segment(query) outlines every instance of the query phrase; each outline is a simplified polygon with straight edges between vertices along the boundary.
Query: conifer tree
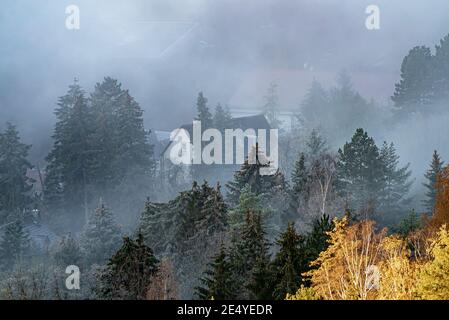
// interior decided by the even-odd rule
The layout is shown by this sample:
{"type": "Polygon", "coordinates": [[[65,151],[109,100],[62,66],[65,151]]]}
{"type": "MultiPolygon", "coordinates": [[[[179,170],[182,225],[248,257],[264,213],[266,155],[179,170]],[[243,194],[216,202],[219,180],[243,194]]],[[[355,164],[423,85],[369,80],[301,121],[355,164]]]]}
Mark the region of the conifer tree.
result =
{"type": "Polygon", "coordinates": [[[291,180],[293,185],[292,188],[292,209],[298,212],[302,206],[306,207],[310,195],[309,174],[308,170],[306,166],[306,159],[304,153],[301,153],[300,157],[295,163],[294,171],[292,174],[291,180]]]}
{"type": "Polygon", "coordinates": [[[444,164],[440,157],[440,156],[436,150],[434,150],[430,167],[424,176],[426,180],[426,182],[422,184],[427,188],[426,197],[428,198],[423,201],[426,208],[430,213],[433,212],[434,207],[435,203],[436,191],[436,186],[438,174],[442,171],[444,164]]]}
{"type": "Polygon", "coordinates": [[[384,187],[382,199],[382,207],[387,210],[391,210],[395,211],[399,210],[406,201],[406,196],[412,184],[410,180],[411,172],[409,169],[410,164],[408,164],[403,167],[399,167],[399,155],[397,155],[394,145],[391,143],[384,142],[380,152],[380,158],[382,162],[384,181],[384,187]]]}
{"type": "Polygon", "coordinates": [[[5,227],[4,233],[0,242],[0,266],[6,269],[10,269],[14,264],[18,262],[22,259],[28,254],[30,246],[30,240],[28,234],[24,229],[21,220],[17,220],[10,223],[5,227]]]}
{"type": "Polygon", "coordinates": [[[277,245],[279,246],[279,250],[276,254],[275,258],[273,262],[273,267],[275,271],[276,281],[276,285],[273,293],[274,299],[284,300],[287,294],[294,294],[301,284],[302,278],[301,273],[307,271],[307,266],[306,253],[304,249],[304,238],[297,234],[293,224],[289,222],[287,229],[281,234],[277,240],[277,245]]]}
{"type": "Polygon", "coordinates": [[[268,273],[266,267],[268,267],[270,262],[269,245],[265,237],[265,232],[262,221],[262,212],[252,211],[251,210],[246,212],[245,222],[238,237],[234,238],[231,248],[230,255],[230,260],[232,265],[232,269],[237,280],[241,285],[239,292],[239,298],[253,299],[259,294],[259,291],[266,292],[266,289],[260,290],[273,283],[268,279],[264,279],[262,284],[262,278],[258,275],[268,273]]]}
{"type": "Polygon", "coordinates": [[[339,193],[347,198],[353,207],[360,209],[365,205],[367,201],[377,201],[381,196],[385,183],[383,173],[383,163],[379,154],[379,150],[374,141],[362,128],[357,129],[350,142],[346,143],[343,148],[338,150],[339,160],[337,164],[337,185],[339,193]]]}
{"type": "Polygon", "coordinates": [[[279,98],[277,92],[277,84],[273,83],[271,83],[267,91],[267,93],[265,97],[265,103],[263,107],[263,112],[269,123],[272,128],[279,128],[282,122],[278,119],[279,105],[279,98]]]}
{"type": "Polygon", "coordinates": [[[232,266],[227,255],[225,246],[222,243],[219,253],[213,257],[212,261],[208,265],[208,267],[204,273],[204,275],[200,280],[202,286],[196,287],[197,295],[201,300],[208,300],[212,299],[217,300],[231,300],[237,297],[236,291],[237,285],[234,280],[234,276],[231,269],[232,266]]]}
{"type": "Polygon", "coordinates": [[[117,130],[117,116],[119,108],[123,101],[123,91],[120,84],[117,80],[110,77],[105,77],[102,82],[96,84],[93,92],[90,96],[90,101],[92,109],[92,117],[95,127],[91,135],[91,142],[93,151],[92,168],[92,177],[95,182],[95,187],[100,196],[106,196],[107,191],[109,191],[113,181],[118,173],[113,166],[113,161],[118,153],[117,146],[118,131],[117,130]]]}
{"type": "Polygon", "coordinates": [[[324,122],[323,119],[324,116],[326,120],[329,115],[329,98],[328,94],[325,90],[320,83],[314,80],[311,85],[311,86],[306,94],[304,99],[301,104],[301,112],[307,122],[312,124],[314,126],[324,122]]]}
{"type": "Polygon", "coordinates": [[[214,112],[213,120],[214,128],[220,130],[222,133],[226,129],[230,128],[231,124],[232,117],[229,109],[227,106],[223,108],[220,103],[218,103],[215,109],[215,114],[214,112]]]}
{"type": "Polygon", "coordinates": [[[208,100],[207,99],[203,94],[203,92],[199,92],[196,105],[197,107],[197,116],[195,119],[202,122],[201,123],[202,129],[212,128],[213,122],[212,115],[207,105],[208,100]]]}
{"type": "Polygon", "coordinates": [[[122,245],[116,253],[110,258],[106,268],[99,277],[100,284],[99,291],[100,298],[111,299],[140,300],[145,299],[148,286],[150,285],[151,277],[158,271],[158,261],[154,255],[152,249],[144,244],[144,237],[139,233],[136,240],[126,237],[123,240],[122,245]]]}
{"type": "Polygon", "coordinates": [[[95,263],[101,265],[105,263],[118,248],[120,246],[121,234],[121,229],[114,221],[113,215],[107,207],[101,202],[99,206],[94,213],[90,215],[89,220],[83,231],[81,239],[81,247],[83,251],[84,257],[87,263],[91,264],[95,263]]]}
{"type": "Polygon", "coordinates": [[[50,210],[59,213],[59,219],[68,218],[66,222],[72,226],[80,227],[83,222],[87,221],[88,213],[89,192],[91,172],[92,154],[90,139],[92,128],[91,113],[84,92],[76,81],[70,86],[67,94],[59,98],[58,106],[55,112],[57,119],[53,135],[54,145],[46,159],[48,164],[47,169],[48,178],[45,187],[45,199],[50,210]]]}
{"type": "Polygon", "coordinates": [[[0,134],[0,224],[5,222],[8,216],[12,217],[23,210],[29,205],[31,200],[29,194],[31,187],[30,181],[27,177],[27,169],[31,168],[31,164],[27,160],[29,150],[31,146],[22,143],[20,139],[18,131],[14,125],[7,123],[5,131],[0,134]]]}
{"type": "Polygon", "coordinates": [[[432,81],[432,54],[430,48],[423,46],[417,46],[410,50],[408,54],[403,60],[401,67],[401,80],[395,86],[395,91],[392,99],[398,111],[402,114],[415,112],[432,103],[434,96],[432,81]]]}
{"type": "Polygon", "coordinates": [[[436,79],[435,80],[435,92],[437,100],[445,101],[449,96],[449,34],[441,39],[439,44],[436,47],[434,59],[434,70],[436,79]]]}
{"type": "Polygon", "coordinates": [[[307,153],[312,162],[317,159],[318,159],[318,157],[324,153],[328,152],[328,149],[327,142],[323,136],[321,135],[317,129],[313,129],[310,134],[307,141],[306,142],[307,149],[307,153]]]}
{"type": "Polygon", "coordinates": [[[330,221],[330,217],[328,215],[324,215],[313,220],[312,225],[312,229],[307,235],[305,241],[305,247],[308,264],[318,258],[319,254],[323,251],[327,249],[329,237],[328,232],[332,231],[333,227],[333,223],[330,221]]]}

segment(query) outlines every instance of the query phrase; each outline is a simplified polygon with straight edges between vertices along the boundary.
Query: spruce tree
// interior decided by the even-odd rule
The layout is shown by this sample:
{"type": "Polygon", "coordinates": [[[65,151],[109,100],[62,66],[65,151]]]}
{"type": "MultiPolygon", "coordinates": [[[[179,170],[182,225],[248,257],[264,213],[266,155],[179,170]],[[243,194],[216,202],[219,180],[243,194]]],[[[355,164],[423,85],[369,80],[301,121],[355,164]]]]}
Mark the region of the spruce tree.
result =
{"type": "Polygon", "coordinates": [[[383,166],[384,184],[385,182],[382,199],[382,206],[384,210],[397,211],[406,203],[406,196],[410,189],[412,182],[410,180],[411,172],[409,169],[410,164],[408,164],[403,167],[399,167],[399,155],[397,155],[394,145],[391,143],[384,142],[380,151],[380,157],[383,166]]]}
{"type": "Polygon", "coordinates": [[[114,221],[113,213],[101,202],[99,206],[94,213],[90,215],[89,220],[83,231],[81,238],[81,246],[85,260],[90,264],[97,264],[101,265],[105,263],[118,248],[120,246],[121,234],[121,229],[114,221]]]}
{"type": "Polygon", "coordinates": [[[307,203],[309,199],[310,193],[309,172],[306,166],[306,159],[304,153],[301,153],[300,157],[295,163],[294,171],[291,178],[292,184],[292,208],[296,213],[302,206],[306,207],[307,203]]]}
{"type": "Polygon", "coordinates": [[[300,286],[302,281],[302,277],[301,273],[306,271],[307,267],[306,252],[304,248],[304,238],[297,233],[294,227],[293,223],[289,223],[287,228],[279,237],[276,242],[279,247],[279,251],[277,252],[273,262],[273,266],[276,278],[276,285],[273,293],[273,297],[280,300],[285,299],[287,294],[294,294],[300,286]]]}
{"type": "Polygon", "coordinates": [[[16,263],[23,259],[29,253],[30,245],[30,240],[28,234],[24,229],[21,221],[18,219],[6,225],[4,233],[0,242],[0,265],[5,269],[10,269],[16,263]]]}
{"type": "Polygon", "coordinates": [[[424,176],[427,181],[423,184],[427,190],[426,195],[427,199],[423,200],[425,206],[429,213],[432,213],[434,208],[435,203],[436,191],[436,184],[438,175],[441,171],[443,169],[444,163],[441,159],[440,156],[436,150],[434,150],[430,167],[424,176]]]}
{"type": "Polygon", "coordinates": [[[265,232],[262,220],[262,212],[248,210],[246,214],[245,223],[239,233],[239,236],[233,239],[230,254],[230,260],[232,265],[232,269],[237,280],[241,285],[239,292],[239,298],[253,299],[261,292],[266,292],[267,286],[271,286],[272,282],[271,279],[261,279],[260,274],[268,274],[266,267],[268,267],[270,262],[269,245],[266,239],[265,232]],[[262,287],[266,289],[261,290],[262,287]]]}
{"type": "Polygon", "coordinates": [[[314,126],[315,126],[327,121],[323,121],[323,117],[328,120],[329,116],[329,98],[328,94],[325,90],[320,83],[314,80],[311,85],[311,86],[306,94],[304,99],[301,104],[301,113],[304,117],[306,121],[314,126]]]}
{"type": "Polygon", "coordinates": [[[204,275],[200,280],[201,284],[202,285],[196,288],[197,296],[202,300],[232,300],[237,297],[236,290],[237,286],[231,268],[232,266],[227,255],[225,246],[222,243],[219,253],[213,257],[212,261],[208,265],[208,267],[204,273],[204,275]]]}
{"type": "Polygon", "coordinates": [[[70,86],[67,94],[59,98],[58,106],[55,112],[57,119],[53,136],[54,143],[51,151],[47,157],[47,177],[45,185],[45,198],[48,208],[59,222],[63,221],[74,229],[78,229],[88,218],[88,209],[92,158],[92,151],[90,140],[93,125],[90,110],[84,92],[76,81],[70,86]]]}
{"type": "Polygon", "coordinates": [[[433,66],[435,74],[435,90],[436,100],[442,101],[446,101],[449,97],[449,34],[441,39],[439,44],[436,47],[433,66]]]}
{"type": "Polygon", "coordinates": [[[312,225],[312,229],[307,235],[305,241],[305,248],[307,260],[307,268],[309,268],[309,264],[317,258],[321,252],[325,250],[328,246],[328,242],[329,238],[328,232],[332,231],[333,227],[333,223],[330,221],[330,217],[327,215],[323,215],[313,220],[312,225]]]}
{"type": "Polygon", "coordinates": [[[203,92],[199,92],[196,105],[197,107],[197,116],[195,119],[201,122],[202,130],[213,127],[213,122],[212,115],[207,105],[208,100],[207,99],[203,94],[203,92]]]}
{"type": "Polygon", "coordinates": [[[31,168],[31,164],[27,160],[29,150],[31,146],[22,143],[17,130],[15,126],[7,122],[5,131],[0,134],[0,224],[6,221],[7,217],[17,218],[17,214],[28,207],[31,201],[29,193],[31,189],[30,181],[27,177],[27,169],[31,168]]]}
{"type": "Polygon", "coordinates": [[[325,139],[319,132],[317,129],[313,129],[310,134],[307,141],[306,140],[307,152],[308,157],[312,160],[309,162],[312,162],[317,159],[318,159],[318,157],[324,153],[328,152],[328,148],[327,143],[325,139]]]}
{"type": "Polygon", "coordinates": [[[228,107],[223,108],[220,103],[218,103],[215,109],[215,111],[213,119],[214,128],[219,130],[223,133],[225,129],[229,129],[231,125],[232,116],[228,107]]]}
{"type": "Polygon", "coordinates": [[[112,181],[116,182],[117,168],[112,167],[115,158],[118,153],[117,146],[117,140],[118,136],[117,127],[117,118],[118,110],[123,100],[123,91],[120,84],[117,80],[106,76],[102,82],[96,84],[93,92],[90,96],[90,101],[92,109],[92,117],[95,127],[91,135],[91,142],[93,151],[92,164],[92,178],[95,183],[95,188],[100,196],[105,196],[111,188],[112,181]]]}
{"type": "Polygon", "coordinates": [[[154,255],[152,249],[144,244],[144,237],[139,233],[136,240],[126,237],[123,240],[122,246],[119,249],[110,259],[104,272],[100,274],[99,279],[100,286],[98,289],[98,293],[101,298],[110,299],[139,300],[145,299],[148,287],[152,276],[158,271],[158,261],[154,255]]]}
{"type": "Polygon", "coordinates": [[[395,86],[395,91],[392,99],[398,112],[403,115],[421,110],[433,102],[434,96],[432,81],[432,54],[430,48],[423,46],[418,46],[413,48],[403,60],[401,67],[401,80],[395,86]]]}
{"type": "Polygon", "coordinates": [[[369,202],[374,201],[378,201],[382,194],[385,184],[383,172],[383,163],[379,154],[379,150],[374,141],[362,128],[357,129],[350,142],[346,143],[343,148],[338,150],[339,158],[337,165],[337,186],[339,193],[347,199],[352,207],[357,209],[361,209],[369,202]]]}
{"type": "Polygon", "coordinates": [[[273,83],[271,83],[267,91],[267,93],[265,97],[265,103],[263,107],[263,112],[269,123],[272,128],[279,128],[279,126],[283,123],[278,119],[279,105],[279,98],[277,92],[277,84],[273,83]]]}

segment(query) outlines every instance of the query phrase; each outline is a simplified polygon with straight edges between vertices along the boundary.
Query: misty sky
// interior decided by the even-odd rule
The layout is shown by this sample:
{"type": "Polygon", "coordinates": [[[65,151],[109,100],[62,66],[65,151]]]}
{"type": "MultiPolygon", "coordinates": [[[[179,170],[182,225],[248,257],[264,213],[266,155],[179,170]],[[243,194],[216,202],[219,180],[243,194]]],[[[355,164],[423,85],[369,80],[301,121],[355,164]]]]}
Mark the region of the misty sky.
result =
{"type": "Polygon", "coordinates": [[[256,108],[262,104],[266,88],[271,80],[279,83],[280,100],[284,108],[295,108],[313,77],[331,86],[336,72],[345,69],[354,75],[354,86],[367,98],[374,98],[381,104],[387,104],[399,75],[400,63],[411,47],[422,44],[432,46],[449,31],[449,1],[445,0],[373,0],[369,1],[359,0],[227,0],[105,0],[63,1],[3,0],[0,5],[0,122],[12,121],[18,124],[27,141],[39,146],[43,136],[49,137],[55,120],[52,112],[58,97],[65,93],[69,84],[77,77],[87,92],[106,75],[118,78],[144,108],[147,126],[160,130],[169,130],[192,119],[197,92],[203,89],[212,106],[219,101],[233,108],[256,108]],[[368,4],[377,4],[381,11],[381,30],[369,32],[365,27],[365,9],[368,4]],[[76,31],[65,29],[65,7],[71,4],[79,5],[81,15],[81,29],[76,31]]]}

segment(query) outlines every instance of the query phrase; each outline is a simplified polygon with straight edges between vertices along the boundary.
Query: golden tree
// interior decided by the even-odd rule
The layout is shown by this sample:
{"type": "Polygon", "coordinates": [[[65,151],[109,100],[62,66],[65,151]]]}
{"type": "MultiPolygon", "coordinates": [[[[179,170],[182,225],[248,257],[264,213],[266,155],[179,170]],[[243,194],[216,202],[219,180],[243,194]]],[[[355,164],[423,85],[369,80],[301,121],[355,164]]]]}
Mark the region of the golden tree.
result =
{"type": "Polygon", "coordinates": [[[433,240],[431,240],[428,248],[431,259],[423,265],[418,274],[416,293],[418,298],[429,300],[445,300],[449,299],[449,232],[444,224],[439,230],[433,240]]]}
{"type": "Polygon", "coordinates": [[[411,253],[406,240],[397,236],[390,236],[384,238],[381,244],[381,260],[379,264],[380,280],[377,299],[388,300],[413,300],[416,280],[416,273],[417,263],[410,260],[411,253]]]}
{"type": "Polygon", "coordinates": [[[352,225],[348,225],[348,220],[345,216],[343,219],[334,219],[334,230],[328,233],[330,237],[328,249],[320,253],[319,257],[311,263],[311,266],[316,268],[304,274],[310,278],[313,288],[317,295],[325,299],[351,300],[356,299],[372,299],[376,297],[378,286],[379,275],[377,265],[381,258],[380,253],[382,240],[385,236],[386,230],[376,233],[374,228],[375,222],[367,220],[352,225]]]}

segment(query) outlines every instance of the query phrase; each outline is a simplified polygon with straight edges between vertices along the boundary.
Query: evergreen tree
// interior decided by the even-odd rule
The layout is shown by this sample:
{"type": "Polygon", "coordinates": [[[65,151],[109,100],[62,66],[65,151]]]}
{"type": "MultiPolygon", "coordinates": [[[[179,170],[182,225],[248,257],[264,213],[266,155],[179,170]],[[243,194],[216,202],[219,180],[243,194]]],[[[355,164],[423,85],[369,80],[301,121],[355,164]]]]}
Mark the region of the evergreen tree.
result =
{"type": "Polygon", "coordinates": [[[299,287],[302,281],[301,273],[307,271],[307,265],[306,256],[304,248],[304,239],[300,235],[296,233],[293,223],[290,223],[285,231],[279,237],[276,242],[279,247],[279,251],[277,253],[273,262],[276,278],[276,286],[273,294],[274,298],[280,300],[285,299],[287,294],[294,294],[299,287]]]}
{"type": "MultiPolygon", "coordinates": [[[[353,132],[357,127],[369,125],[373,123],[374,116],[373,109],[373,105],[362,97],[358,92],[354,90],[351,79],[348,73],[343,71],[338,74],[337,81],[337,85],[330,90],[329,107],[327,113],[325,113],[325,117],[329,117],[329,120],[323,119],[326,124],[326,135],[331,138],[334,142],[339,143],[353,132]]],[[[323,123],[322,119],[320,123],[323,123]]]]}
{"type": "Polygon", "coordinates": [[[220,103],[218,103],[215,109],[215,111],[213,119],[214,128],[219,130],[223,133],[225,129],[229,129],[231,125],[232,117],[230,111],[228,107],[223,108],[220,103]]]}
{"type": "Polygon", "coordinates": [[[411,172],[409,169],[410,163],[399,169],[399,155],[397,155],[393,143],[384,142],[380,152],[380,157],[383,166],[384,184],[385,182],[383,193],[382,207],[387,210],[391,210],[395,211],[399,210],[406,200],[405,198],[410,189],[412,182],[410,180],[411,172]]]}
{"type": "Polygon", "coordinates": [[[277,84],[273,83],[271,83],[268,89],[267,94],[265,97],[266,102],[265,103],[263,107],[263,112],[269,123],[272,128],[279,128],[282,122],[278,119],[279,105],[279,100],[277,92],[277,84]]]}
{"type": "Polygon", "coordinates": [[[294,171],[292,175],[291,180],[293,184],[292,189],[292,206],[294,211],[298,212],[302,206],[306,206],[309,199],[310,194],[309,175],[308,169],[306,167],[306,161],[305,156],[302,152],[300,156],[295,163],[294,171]]]}
{"type": "Polygon", "coordinates": [[[81,247],[83,251],[84,257],[87,263],[91,264],[95,263],[101,265],[105,263],[118,248],[120,245],[121,235],[121,231],[119,226],[115,224],[113,215],[107,207],[101,202],[99,206],[89,218],[89,220],[83,232],[81,239],[81,247]]]}
{"type": "Polygon", "coordinates": [[[329,237],[328,232],[332,231],[333,225],[328,215],[324,215],[312,221],[312,230],[308,234],[305,241],[305,247],[308,265],[318,257],[321,252],[327,249],[329,237]]]}
{"type": "Polygon", "coordinates": [[[145,130],[143,120],[143,112],[138,103],[130,95],[126,89],[121,97],[121,102],[117,111],[116,127],[117,135],[117,146],[116,165],[115,170],[124,171],[131,168],[135,168],[139,169],[139,173],[145,175],[151,175],[153,169],[154,163],[152,163],[153,150],[148,141],[148,132],[145,130]]]}
{"type": "Polygon", "coordinates": [[[10,269],[16,263],[23,259],[29,251],[30,246],[30,242],[29,237],[27,233],[24,229],[21,220],[17,220],[6,225],[5,230],[0,243],[0,265],[5,269],[10,269]]]}
{"type": "Polygon", "coordinates": [[[283,174],[278,170],[274,175],[262,175],[260,171],[265,165],[260,163],[250,164],[248,160],[246,160],[239,171],[235,172],[233,181],[229,181],[226,185],[228,191],[227,198],[230,203],[235,206],[239,203],[241,192],[245,186],[249,187],[250,191],[259,196],[266,195],[267,197],[274,192],[272,190],[278,187],[284,190],[286,189],[285,180],[283,174]]]}
{"type": "Polygon", "coordinates": [[[326,140],[322,136],[317,129],[313,129],[310,134],[307,141],[306,142],[307,149],[307,153],[310,158],[312,163],[315,159],[319,159],[317,158],[324,153],[328,152],[328,148],[326,140]]]}
{"type": "Polygon", "coordinates": [[[99,294],[101,298],[110,299],[140,300],[145,299],[147,289],[150,283],[152,276],[158,271],[158,261],[154,255],[152,249],[144,244],[143,236],[139,233],[136,240],[131,239],[128,237],[123,238],[123,243],[119,250],[110,258],[106,268],[99,278],[100,285],[99,294]]]}
{"type": "Polygon", "coordinates": [[[238,232],[243,226],[245,222],[246,213],[249,211],[254,210],[258,212],[263,212],[260,202],[261,202],[260,198],[251,191],[249,185],[245,185],[241,191],[238,205],[231,210],[229,214],[229,222],[231,229],[232,233],[238,232]]]}
{"type": "Polygon", "coordinates": [[[91,144],[94,151],[92,159],[92,178],[95,182],[95,188],[100,196],[106,196],[112,185],[118,172],[113,163],[115,158],[119,151],[117,149],[117,140],[119,136],[117,129],[117,123],[118,111],[124,99],[121,85],[117,80],[106,76],[102,82],[96,84],[93,92],[90,96],[90,101],[92,109],[92,117],[95,127],[91,135],[91,144]]]}
{"type": "Polygon", "coordinates": [[[200,280],[202,286],[196,288],[198,297],[203,300],[208,300],[212,299],[217,300],[231,300],[236,298],[236,291],[237,285],[234,280],[229,259],[226,252],[225,246],[222,243],[219,253],[213,257],[212,262],[208,263],[208,269],[204,272],[204,276],[200,280]]]}
{"type": "Polygon", "coordinates": [[[207,99],[203,94],[203,92],[199,92],[197,100],[197,115],[196,120],[201,121],[201,125],[203,130],[207,129],[212,127],[213,123],[212,115],[207,105],[207,99]]]}
{"type": "Polygon", "coordinates": [[[54,145],[46,159],[48,164],[47,169],[48,178],[45,187],[45,199],[50,210],[58,213],[60,219],[67,218],[66,222],[71,226],[79,227],[87,220],[88,214],[89,193],[92,156],[90,137],[92,130],[91,112],[83,91],[76,80],[66,95],[59,98],[58,107],[55,112],[57,119],[53,135],[54,145]]]}
{"type": "Polygon", "coordinates": [[[301,104],[301,112],[304,117],[306,121],[314,126],[318,125],[322,123],[326,123],[326,119],[330,120],[329,113],[329,98],[328,94],[325,90],[320,83],[314,80],[311,85],[311,86],[306,94],[304,99],[301,104]]]}
{"type": "Polygon", "coordinates": [[[262,221],[262,212],[250,211],[246,212],[245,223],[240,231],[239,236],[233,239],[230,254],[230,259],[235,277],[237,282],[241,284],[239,291],[239,298],[254,299],[262,292],[266,292],[267,288],[273,284],[269,278],[261,279],[260,274],[268,274],[266,267],[268,267],[270,262],[269,245],[265,237],[265,233],[262,221]]]}
{"type": "Polygon", "coordinates": [[[29,205],[31,200],[29,194],[31,187],[30,181],[27,177],[27,171],[31,166],[27,159],[30,146],[22,143],[20,139],[18,131],[14,125],[7,123],[5,131],[0,134],[0,224],[6,221],[6,217],[19,213],[29,205]]]}
{"type": "Polygon", "coordinates": [[[360,209],[364,207],[368,201],[377,201],[381,196],[385,183],[383,173],[383,163],[380,157],[378,148],[373,139],[361,128],[357,129],[350,142],[346,143],[343,148],[338,150],[339,160],[337,164],[337,186],[341,195],[345,196],[353,207],[360,209]]]}
{"type": "Polygon", "coordinates": [[[395,91],[392,99],[398,111],[402,113],[406,112],[410,113],[415,112],[432,103],[434,96],[432,81],[432,56],[430,48],[423,46],[417,46],[412,49],[404,59],[401,66],[401,81],[395,85],[395,91]]]}
{"type": "Polygon", "coordinates": [[[426,208],[430,213],[433,212],[434,207],[435,203],[436,191],[436,185],[438,174],[442,171],[444,164],[440,157],[440,156],[436,150],[434,150],[429,170],[425,174],[424,176],[427,181],[423,185],[427,188],[426,197],[428,198],[423,201],[426,208]]]}
{"type": "Polygon", "coordinates": [[[197,234],[201,236],[205,241],[211,236],[217,233],[226,231],[228,226],[227,205],[224,200],[220,190],[221,186],[217,182],[217,186],[211,190],[207,190],[208,194],[204,203],[202,210],[202,216],[200,220],[196,223],[197,234]]]}
{"type": "Polygon", "coordinates": [[[439,41],[441,42],[436,47],[433,66],[435,74],[436,79],[434,84],[435,88],[436,99],[443,101],[447,101],[449,97],[449,34],[439,41]]]}

